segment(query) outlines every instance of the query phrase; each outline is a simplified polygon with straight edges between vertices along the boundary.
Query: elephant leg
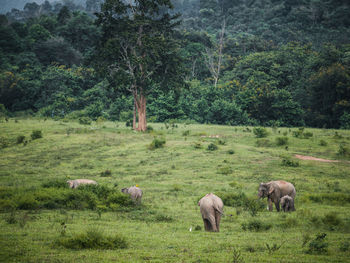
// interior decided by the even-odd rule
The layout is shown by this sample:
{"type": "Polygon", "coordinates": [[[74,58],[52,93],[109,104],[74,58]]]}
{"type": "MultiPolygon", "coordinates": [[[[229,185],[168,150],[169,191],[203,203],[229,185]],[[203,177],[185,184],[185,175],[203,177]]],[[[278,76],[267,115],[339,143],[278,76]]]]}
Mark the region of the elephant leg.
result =
{"type": "Polygon", "coordinates": [[[273,202],[275,203],[275,205],[277,212],[280,212],[280,205],[278,201],[273,202]]]}
{"type": "Polygon", "coordinates": [[[205,231],[211,231],[211,227],[212,228],[208,219],[204,219],[203,217],[203,220],[205,231]]]}
{"type": "Polygon", "coordinates": [[[219,231],[217,229],[215,217],[215,211],[214,214],[209,216],[208,220],[211,226],[211,230],[209,230],[215,232],[219,231]]]}
{"type": "Polygon", "coordinates": [[[218,212],[216,212],[215,215],[215,220],[217,231],[218,233],[219,231],[219,227],[221,218],[221,214],[218,212]]]}
{"type": "Polygon", "coordinates": [[[268,207],[269,211],[273,211],[273,206],[272,201],[269,197],[268,202],[268,207]]]}

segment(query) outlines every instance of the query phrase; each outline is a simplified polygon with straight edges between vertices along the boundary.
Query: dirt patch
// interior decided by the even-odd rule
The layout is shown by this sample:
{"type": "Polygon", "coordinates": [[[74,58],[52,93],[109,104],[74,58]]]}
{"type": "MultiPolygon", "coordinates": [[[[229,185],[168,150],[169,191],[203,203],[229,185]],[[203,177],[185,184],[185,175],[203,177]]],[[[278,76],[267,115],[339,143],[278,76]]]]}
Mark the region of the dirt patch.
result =
{"type": "Polygon", "coordinates": [[[319,158],[314,157],[310,156],[299,155],[297,154],[296,153],[295,157],[302,160],[311,160],[315,161],[326,162],[330,163],[339,162],[338,160],[330,160],[319,158]]]}

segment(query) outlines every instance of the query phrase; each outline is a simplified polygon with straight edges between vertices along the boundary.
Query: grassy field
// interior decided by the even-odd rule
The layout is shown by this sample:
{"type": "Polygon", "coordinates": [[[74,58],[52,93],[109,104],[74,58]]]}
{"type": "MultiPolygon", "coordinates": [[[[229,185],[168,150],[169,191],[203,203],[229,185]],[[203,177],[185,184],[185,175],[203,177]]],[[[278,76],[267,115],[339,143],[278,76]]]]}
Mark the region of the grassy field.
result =
{"type": "Polygon", "coordinates": [[[0,123],[0,262],[346,262],[350,262],[350,131],[339,130],[284,128],[266,128],[268,137],[257,139],[252,127],[239,127],[185,124],[167,125],[150,123],[154,130],[147,133],[136,133],[122,123],[107,122],[82,125],[77,122],[70,122],[36,119],[11,119],[0,123]],[[262,203],[256,200],[259,183],[280,179],[292,182],[296,188],[296,213],[283,213],[266,211],[266,200],[262,203]],[[224,200],[225,206],[219,233],[205,233],[197,201],[208,192],[214,192],[224,200]],[[120,189],[137,184],[144,192],[142,206],[134,206],[120,193],[120,189]],[[67,179],[86,178],[96,180],[99,184],[98,188],[69,189],[64,186],[67,179]],[[325,162],[295,159],[296,154],[306,155],[340,162],[325,162]],[[155,140],[165,140],[164,146],[151,150],[150,145],[155,140]]]}

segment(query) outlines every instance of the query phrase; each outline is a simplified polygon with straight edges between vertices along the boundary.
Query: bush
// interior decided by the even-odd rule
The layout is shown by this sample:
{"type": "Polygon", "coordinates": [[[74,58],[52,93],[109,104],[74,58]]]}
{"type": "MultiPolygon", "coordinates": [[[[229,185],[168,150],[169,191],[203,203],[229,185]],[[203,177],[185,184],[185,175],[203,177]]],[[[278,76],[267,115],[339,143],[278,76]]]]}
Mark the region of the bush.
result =
{"type": "Polygon", "coordinates": [[[172,222],[173,220],[173,218],[169,216],[160,214],[159,214],[155,216],[155,221],[160,222],[172,222]]]}
{"type": "Polygon", "coordinates": [[[92,122],[91,118],[84,116],[79,118],[79,123],[83,125],[90,125],[92,122]]]}
{"type": "Polygon", "coordinates": [[[33,140],[37,139],[42,138],[42,131],[40,130],[33,130],[31,136],[32,140],[33,140]]]}
{"type": "Polygon", "coordinates": [[[295,161],[288,157],[283,157],[282,161],[282,165],[284,166],[291,167],[298,167],[300,166],[299,161],[295,160],[295,161]]]}
{"type": "Polygon", "coordinates": [[[267,137],[268,133],[266,129],[261,127],[257,127],[253,129],[253,132],[257,138],[262,138],[267,137]]]}
{"type": "Polygon", "coordinates": [[[227,166],[223,167],[218,168],[218,171],[216,171],[220,174],[226,175],[234,173],[233,172],[233,171],[231,167],[227,166]]]}
{"type": "Polygon", "coordinates": [[[8,139],[4,137],[0,137],[0,149],[7,148],[10,144],[9,140],[8,139]]]}
{"type": "Polygon", "coordinates": [[[23,135],[19,135],[18,137],[17,135],[16,142],[18,144],[20,144],[24,142],[26,137],[23,135]]]}
{"type": "Polygon", "coordinates": [[[151,151],[152,150],[164,147],[165,143],[166,143],[165,139],[161,138],[162,139],[154,138],[152,142],[148,147],[151,151]]]}
{"type": "Polygon", "coordinates": [[[345,144],[340,144],[339,147],[337,154],[339,156],[344,156],[342,157],[349,156],[350,154],[350,150],[348,148],[343,145],[345,144]]]}
{"type": "Polygon", "coordinates": [[[57,188],[67,188],[68,186],[67,182],[64,180],[52,180],[50,181],[44,182],[42,185],[43,188],[48,188],[52,187],[57,188]]]}
{"type": "Polygon", "coordinates": [[[100,176],[103,177],[108,177],[112,176],[112,174],[111,170],[108,169],[100,173],[100,176]]]}
{"type": "Polygon", "coordinates": [[[76,234],[71,237],[67,238],[62,237],[55,241],[55,245],[64,247],[70,249],[124,249],[128,247],[128,244],[125,238],[118,235],[110,236],[105,236],[100,230],[96,229],[89,229],[86,233],[76,234]]]}
{"type": "Polygon", "coordinates": [[[232,155],[236,152],[235,151],[231,149],[232,150],[228,150],[227,152],[228,154],[232,155]]]}
{"type": "Polygon", "coordinates": [[[194,142],[193,145],[194,148],[197,149],[201,149],[202,147],[201,143],[199,142],[194,142]]]}
{"type": "Polygon", "coordinates": [[[326,146],[329,144],[324,140],[320,140],[319,145],[322,146],[326,146]]]}
{"type": "Polygon", "coordinates": [[[330,212],[327,214],[321,219],[324,225],[330,230],[334,230],[338,227],[343,223],[342,219],[337,214],[333,212],[330,212]]]}
{"type": "Polygon", "coordinates": [[[36,200],[35,199],[34,195],[30,193],[26,194],[25,194],[19,197],[18,196],[17,202],[17,206],[16,204],[17,209],[24,210],[31,210],[39,208],[39,202],[36,200]]]}
{"type": "Polygon", "coordinates": [[[349,251],[350,246],[350,242],[348,241],[343,241],[345,242],[341,242],[339,248],[340,251],[345,252],[349,251]]]}
{"type": "Polygon", "coordinates": [[[246,231],[246,230],[258,232],[260,231],[264,231],[268,230],[273,226],[270,224],[261,222],[260,220],[254,219],[256,220],[252,220],[247,223],[244,223],[241,225],[243,230],[246,231]]]}
{"type": "Polygon", "coordinates": [[[306,253],[311,254],[323,254],[328,252],[328,243],[325,242],[325,239],[327,235],[326,233],[322,233],[315,236],[317,237],[309,243],[309,247],[306,253]]]}
{"type": "Polygon", "coordinates": [[[187,130],[183,132],[182,135],[183,136],[189,136],[190,132],[190,130],[187,130]]]}
{"type": "Polygon", "coordinates": [[[259,147],[268,147],[272,146],[271,142],[269,141],[271,140],[265,139],[260,139],[256,141],[256,146],[259,147]]]}
{"type": "Polygon", "coordinates": [[[106,201],[107,206],[111,208],[117,208],[121,206],[124,207],[129,207],[134,205],[129,195],[124,194],[117,192],[115,194],[109,195],[106,201]]]}
{"type": "Polygon", "coordinates": [[[323,203],[336,204],[343,205],[347,203],[350,203],[350,194],[344,193],[321,193],[319,194],[310,194],[305,196],[310,200],[310,201],[318,203],[323,203]]]}
{"type": "Polygon", "coordinates": [[[288,137],[277,137],[276,139],[276,143],[278,146],[287,145],[288,143],[288,137]]]}
{"type": "Polygon", "coordinates": [[[208,151],[214,151],[218,149],[218,146],[216,144],[212,143],[210,143],[207,148],[208,151]]]}

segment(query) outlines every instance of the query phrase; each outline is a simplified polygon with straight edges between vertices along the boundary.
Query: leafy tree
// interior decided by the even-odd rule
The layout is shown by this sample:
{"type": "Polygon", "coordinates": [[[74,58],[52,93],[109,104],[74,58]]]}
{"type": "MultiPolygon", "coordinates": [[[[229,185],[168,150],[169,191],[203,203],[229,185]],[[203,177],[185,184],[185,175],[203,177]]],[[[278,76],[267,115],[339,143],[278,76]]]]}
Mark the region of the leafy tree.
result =
{"type": "Polygon", "coordinates": [[[171,16],[167,11],[172,8],[171,0],[137,0],[128,3],[118,0],[108,0],[102,5],[101,12],[97,14],[98,20],[98,24],[101,25],[103,34],[99,48],[99,57],[103,60],[101,64],[105,70],[108,70],[115,80],[119,80],[128,91],[132,93],[134,100],[134,104],[138,114],[138,127],[136,128],[136,110],[134,115],[133,128],[141,131],[145,131],[147,127],[146,120],[146,96],[156,83],[165,89],[170,89],[178,87],[182,84],[183,80],[182,75],[181,60],[178,54],[177,45],[173,38],[174,28],[177,24],[176,20],[178,16],[171,16]]]}

